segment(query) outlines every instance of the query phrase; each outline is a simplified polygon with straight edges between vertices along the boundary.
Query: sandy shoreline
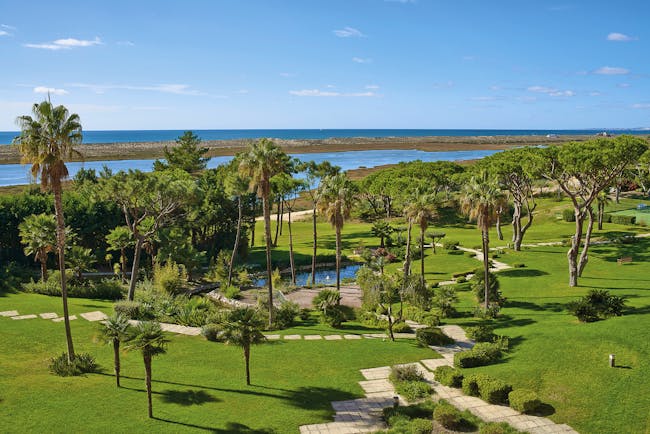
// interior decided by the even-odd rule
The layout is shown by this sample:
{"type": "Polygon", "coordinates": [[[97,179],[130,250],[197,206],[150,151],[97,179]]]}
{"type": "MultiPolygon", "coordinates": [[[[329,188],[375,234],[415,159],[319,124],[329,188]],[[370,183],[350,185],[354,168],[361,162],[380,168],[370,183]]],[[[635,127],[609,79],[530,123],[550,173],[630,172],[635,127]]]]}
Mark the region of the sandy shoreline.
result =
{"type": "MultiPolygon", "coordinates": [[[[312,153],[360,150],[415,149],[425,151],[493,150],[497,150],[526,145],[538,145],[562,143],[573,140],[581,141],[593,138],[595,136],[562,136],[558,137],[530,136],[435,136],[431,137],[337,138],[318,140],[293,140],[273,139],[287,153],[312,153]]],[[[158,142],[111,143],[101,144],[87,144],[77,147],[86,161],[122,160],[129,159],[150,159],[162,157],[165,146],[174,146],[174,141],[158,142]]],[[[250,140],[209,140],[201,143],[209,149],[208,156],[229,156],[245,150],[250,140]]],[[[2,145],[0,149],[0,164],[14,164],[20,162],[20,155],[15,147],[2,145]]]]}

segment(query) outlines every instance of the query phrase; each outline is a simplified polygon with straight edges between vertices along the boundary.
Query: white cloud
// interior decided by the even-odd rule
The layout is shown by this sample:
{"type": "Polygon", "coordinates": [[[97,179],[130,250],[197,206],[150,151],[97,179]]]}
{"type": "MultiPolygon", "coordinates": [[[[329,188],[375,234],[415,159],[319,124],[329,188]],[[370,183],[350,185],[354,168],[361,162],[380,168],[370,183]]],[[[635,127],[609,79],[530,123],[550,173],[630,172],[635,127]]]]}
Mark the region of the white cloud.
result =
{"type": "Polygon", "coordinates": [[[64,89],[46,87],[44,86],[36,86],[38,87],[34,87],[33,92],[39,94],[46,94],[59,95],[59,96],[68,94],[69,92],[64,89]]]}
{"type": "Polygon", "coordinates": [[[631,107],[635,109],[650,109],[650,103],[636,103],[638,104],[633,104],[631,107]]]}
{"type": "Polygon", "coordinates": [[[617,67],[604,66],[594,71],[595,74],[604,75],[624,75],[629,74],[630,71],[627,68],[617,67]]]}
{"type": "Polygon", "coordinates": [[[131,41],[127,40],[123,41],[119,41],[118,40],[117,45],[126,46],[135,46],[135,43],[131,41]]]}
{"type": "Polygon", "coordinates": [[[631,87],[631,84],[629,83],[621,83],[616,85],[618,86],[616,87],[623,88],[627,88],[631,87]]]}
{"type": "Polygon", "coordinates": [[[560,90],[555,88],[551,88],[543,86],[531,86],[527,88],[528,91],[538,93],[542,93],[552,97],[570,97],[575,96],[575,92],[571,90],[560,90]]]}
{"type": "Polygon", "coordinates": [[[372,90],[376,90],[380,88],[380,86],[379,85],[371,84],[370,85],[366,85],[365,88],[366,89],[372,90]]]}
{"type": "Polygon", "coordinates": [[[371,58],[367,58],[353,57],[352,60],[353,62],[361,64],[371,63],[372,61],[372,59],[371,58]]]}
{"type": "Polygon", "coordinates": [[[589,96],[596,97],[596,96],[600,96],[601,94],[602,93],[597,91],[593,91],[589,93],[589,96]]]}
{"type": "Polygon", "coordinates": [[[317,89],[304,89],[302,90],[293,90],[288,92],[292,95],[303,97],[373,97],[377,96],[375,93],[370,91],[366,92],[347,93],[343,93],[332,91],[324,91],[317,89]]]}
{"type": "Polygon", "coordinates": [[[16,30],[17,28],[13,26],[5,24],[0,24],[0,27],[10,30],[16,30]]]}
{"type": "Polygon", "coordinates": [[[353,37],[363,37],[367,36],[357,29],[348,26],[342,29],[332,31],[338,37],[344,38],[353,37]]]}
{"type": "Polygon", "coordinates": [[[33,43],[24,44],[24,46],[30,48],[43,49],[55,51],[62,50],[68,50],[73,48],[82,47],[89,47],[103,44],[99,37],[95,37],[95,39],[91,40],[81,40],[73,38],[58,39],[50,43],[32,44],[33,43]]]}
{"type": "Polygon", "coordinates": [[[468,98],[472,101],[484,102],[488,102],[495,101],[503,99],[502,97],[496,96],[476,96],[478,97],[474,97],[468,98]]]}
{"type": "Polygon", "coordinates": [[[199,96],[208,94],[192,89],[188,84],[166,84],[141,86],[137,85],[125,85],[99,84],[73,83],[67,86],[73,87],[90,89],[97,93],[104,93],[108,90],[122,90],[145,91],[149,91],[182,95],[190,95],[199,96]]]}
{"type": "Polygon", "coordinates": [[[613,32],[608,34],[607,39],[608,41],[625,42],[633,41],[638,39],[637,37],[633,37],[625,34],[616,32],[613,32]]]}
{"type": "Polygon", "coordinates": [[[0,36],[10,36],[10,33],[6,31],[2,30],[0,30],[0,36]]]}

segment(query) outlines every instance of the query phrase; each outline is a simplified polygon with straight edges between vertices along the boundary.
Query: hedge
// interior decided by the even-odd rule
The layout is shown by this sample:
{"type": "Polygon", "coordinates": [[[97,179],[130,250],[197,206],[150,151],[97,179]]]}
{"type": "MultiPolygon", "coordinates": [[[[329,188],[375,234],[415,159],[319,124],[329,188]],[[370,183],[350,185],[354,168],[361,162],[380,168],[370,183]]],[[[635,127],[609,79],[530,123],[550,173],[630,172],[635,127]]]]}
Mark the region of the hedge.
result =
{"type": "Polygon", "coordinates": [[[512,390],[512,386],[501,380],[487,377],[479,379],[478,384],[480,397],[485,401],[492,404],[503,404],[507,402],[509,394],[512,390]]]}
{"type": "Polygon", "coordinates": [[[457,353],[454,356],[454,366],[461,368],[468,368],[489,365],[499,360],[502,356],[502,342],[488,343],[477,343],[471,350],[457,353]]]}
{"type": "Polygon", "coordinates": [[[421,346],[425,346],[434,345],[441,346],[448,345],[454,343],[454,340],[449,337],[442,332],[439,328],[431,327],[419,329],[416,332],[416,338],[418,342],[421,346]]]}
{"type": "Polygon", "coordinates": [[[533,391],[525,389],[520,389],[509,392],[508,399],[510,407],[522,413],[530,413],[535,411],[541,404],[537,394],[533,391]]]}
{"type": "Polygon", "coordinates": [[[625,225],[634,225],[636,222],[636,216],[620,215],[611,215],[611,223],[625,225]]]}
{"type": "Polygon", "coordinates": [[[449,387],[460,388],[462,385],[462,381],[464,376],[462,372],[458,369],[454,368],[450,366],[440,366],[435,369],[434,374],[436,380],[442,384],[449,387]]]}

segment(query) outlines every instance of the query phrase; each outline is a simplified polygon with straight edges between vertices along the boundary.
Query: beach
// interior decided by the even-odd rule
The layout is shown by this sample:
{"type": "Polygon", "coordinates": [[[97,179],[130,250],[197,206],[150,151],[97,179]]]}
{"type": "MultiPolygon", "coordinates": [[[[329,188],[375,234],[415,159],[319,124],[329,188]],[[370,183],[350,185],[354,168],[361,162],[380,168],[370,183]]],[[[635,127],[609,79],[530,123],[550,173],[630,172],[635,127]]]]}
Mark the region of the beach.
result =
{"type": "MultiPolygon", "coordinates": [[[[501,150],[522,146],[536,146],[563,143],[569,141],[582,141],[594,138],[594,135],[564,136],[549,137],[529,135],[525,136],[440,136],[418,137],[361,137],[302,140],[273,139],[286,153],[314,153],[362,150],[411,149],[431,152],[473,150],[501,150]]],[[[160,142],[138,142],[83,144],[76,147],[83,157],[71,161],[98,161],[163,158],[164,148],[173,146],[175,141],[162,141],[160,142]]],[[[210,140],[202,142],[202,146],[208,148],[207,156],[231,156],[246,149],[251,140],[210,140]]],[[[20,162],[20,154],[15,146],[0,146],[0,164],[14,164],[20,162]]]]}

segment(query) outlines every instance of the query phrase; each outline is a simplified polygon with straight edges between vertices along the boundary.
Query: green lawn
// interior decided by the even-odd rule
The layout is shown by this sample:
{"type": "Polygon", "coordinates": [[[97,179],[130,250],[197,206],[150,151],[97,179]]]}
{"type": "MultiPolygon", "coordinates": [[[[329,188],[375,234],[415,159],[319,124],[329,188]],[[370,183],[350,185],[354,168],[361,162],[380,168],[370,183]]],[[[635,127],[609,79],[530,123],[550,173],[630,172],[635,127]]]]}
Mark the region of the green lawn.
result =
{"type": "MultiPolygon", "coordinates": [[[[358,369],[410,362],[436,356],[431,350],[419,348],[412,341],[404,340],[393,343],[380,340],[338,341],[295,341],[264,344],[252,349],[252,387],[245,387],[242,353],[239,348],[205,341],[200,337],[170,335],[168,354],[155,358],[153,363],[154,421],[146,418],[146,400],[141,357],[135,353],[123,355],[123,388],[116,389],[112,372],[112,349],[94,342],[98,325],[79,319],[72,322],[76,350],[94,354],[103,369],[102,373],[73,378],[60,378],[47,373],[48,357],[64,351],[65,344],[63,324],[40,319],[18,321],[0,317],[0,367],[0,432],[180,432],[206,430],[227,433],[267,432],[296,433],[299,425],[331,422],[333,414],[329,401],[360,398],[364,395],[357,383],[362,379],[358,369]]],[[[0,297],[0,311],[17,308],[21,313],[61,312],[60,299],[28,294],[10,294],[0,297]]],[[[73,314],[95,310],[110,311],[110,303],[77,299],[72,299],[70,309],[73,314]]],[[[329,334],[321,325],[312,325],[329,334]]]]}

